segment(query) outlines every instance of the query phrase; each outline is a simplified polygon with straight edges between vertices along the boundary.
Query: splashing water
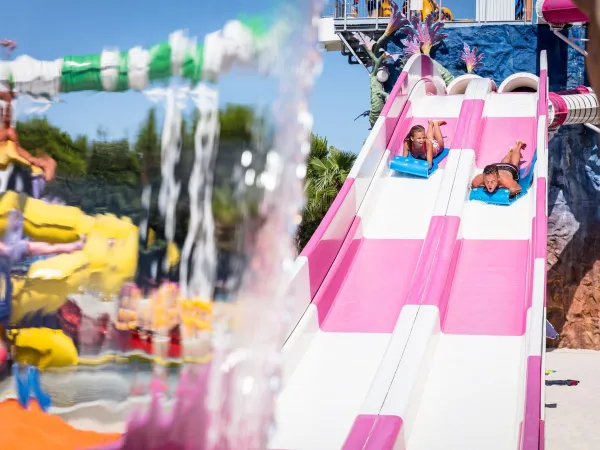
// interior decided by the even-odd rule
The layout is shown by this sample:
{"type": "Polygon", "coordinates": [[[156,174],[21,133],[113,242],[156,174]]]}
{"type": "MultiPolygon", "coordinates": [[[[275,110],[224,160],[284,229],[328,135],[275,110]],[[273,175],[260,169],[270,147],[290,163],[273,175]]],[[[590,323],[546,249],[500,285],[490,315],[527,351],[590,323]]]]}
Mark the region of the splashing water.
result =
{"type": "Polygon", "coordinates": [[[277,128],[273,149],[267,153],[266,170],[258,177],[266,191],[260,214],[267,220],[259,233],[249,271],[244,278],[236,313],[237,327],[230,333],[221,328],[215,330],[211,380],[208,401],[211,428],[209,434],[210,448],[266,448],[275,425],[275,398],[281,385],[281,348],[289,323],[290,298],[286,291],[295,255],[291,237],[297,225],[303,201],[302,177],[297,174],[304,174],[305,160],[310,148],[309,140],[312,118],[308,110],[308,95],[313,86],[316,73],[320,70],[320,55],[317,49],[317,26],[322,3],[316,0],[311,2],[294,3],[279,17],[288,17],[290,29],[287,45],[279,50],[280,92],[274,108],[277,128]]]}
{"type": "MultiPolygon", "coordinates": [[[[242,281],[242,296],[236,306],[237,327],[230,329],[226,320],[214,324],[213,360],[210,365],[209,388],[205,388],[203,376],[190,376],[193,367],[186,367],[181,378],[172,415],[164,416],[160,411],[159,394],[155,392],[148,414],[137,415],[129,424],[127,435],[112,448],[185,449],[242,449],[267,447],[275,422],[275,397],[281,385],[281,349],[289,323],[290,296],[286,293],[296,253],[292,239],[303,204],[303,180],[306,158],[310,149],[311,116],[308,110],[308,95],[313,86],[315,76],[320,69],[320,55],[317,49],[317,28],[322,0],[289,4],[280,16],[288,19],[278,23],[250,50],[246,31],[235,23],[207,37],[205,43],[210,51],[205,54],[205,72],[216,75],[235,64],[251,64],[263,74],[277,75],[280,80],[280,90],[273,112],[277,127],[273,148],[267,153],[265,170],[255,179],[265,190],[260,212],[265,222],[257,237],[250,268],[242,281]]],[[[202,82],[190,93],[200,115],[195,136],[195,157],[189,184],[190,220],[181,256],[180,283],[184,297],[211,299],[216,258],[212,204],[213,164],[219,135],[218,91],[214,85],[202,82]]]]}
{"type": "Polygon", "coordinates": [[[212,211],[212,183],[213,177],[212,170],[219,129],[218,100],[218,91],[213,87],[201,82],[192,92],[193,99],[199,111],[199,118],[196,131],[194,144],[195,148],[195,156],[189,183],[190,211],[190,216],[187,235],[183,246],[180,273],[180,281],[184,295],[189,298],[198,297],[205,299],[211,299],[215,264],[216,266],[216,252],[214,240],[214,221],[212,211]],[[195,247],[192,277],[189,277],[192,248],[195,247]]]}
{"type": "Polygon", "coordinates": [[[174,241],[175,233],[175,215],[177,202],[180,190],[180,183],[176,180],[175,169],[180,157],[181,147],[181,132],[182,116],[180,106],[178,105],[177,98],[178,93],[175,87],[168,90],[166,100],[166,115],[162,134],[161,151],[161,184],[158,199],[159,210],[165,218],[165,237],[170,242],[174,241]]]}
{"type": "Polygon", "coordinates": [[[160,394],[154,389],[150,406],[147,412],[136,411],[128,424],[127,433],[117,442],[97,448],[97,450],[202,450],[206,449],[206,427],[201,425],[207,422],[206,411],[204,406],[203,397],[206,387],[208,371],[208,367],[196,367],[192,366],[183,370],[170,412],[164,414],[160,394]]]}

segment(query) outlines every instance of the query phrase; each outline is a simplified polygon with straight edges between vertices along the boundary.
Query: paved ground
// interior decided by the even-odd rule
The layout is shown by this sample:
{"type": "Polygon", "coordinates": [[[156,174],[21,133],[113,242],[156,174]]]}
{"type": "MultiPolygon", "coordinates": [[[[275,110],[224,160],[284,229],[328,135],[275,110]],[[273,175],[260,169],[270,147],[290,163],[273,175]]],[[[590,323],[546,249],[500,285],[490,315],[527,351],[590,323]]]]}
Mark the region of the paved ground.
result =
{"type": "Polygon", "coordinates": [[[546,386],[545,402],[546,438],[546,450],[600,450],[600,352],[596,351],[576,350],[554,350],[546,354],[546,368],[558,371],[547,376],[545,380],[557,380],[572,379],[581,381],[578,386],[546,386]]]}

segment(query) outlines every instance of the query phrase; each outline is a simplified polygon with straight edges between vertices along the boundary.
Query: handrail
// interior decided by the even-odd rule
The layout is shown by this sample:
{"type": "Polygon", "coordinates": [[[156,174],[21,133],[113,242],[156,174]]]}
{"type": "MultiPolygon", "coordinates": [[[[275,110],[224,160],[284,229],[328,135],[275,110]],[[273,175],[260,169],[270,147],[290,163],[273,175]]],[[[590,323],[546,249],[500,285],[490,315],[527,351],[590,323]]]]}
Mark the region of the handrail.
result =
{"type": "MultiPolygon", "coordinates": [[[[332,17],[337,21],[344,21],[345,25],[352,24],[352,20],[366,20],[373,21],[377,29],[383,25],[385,26],[391,17],[387,10],[383,12],[383,8],[376,8],[370,11],[368,7],[379,4],[379,0],[372,1],[362,0],[358,0],[355,4],[355,0],[331,0],[324,8],[322,17],[332,17]]],[[[525,0],[522,13],[522,18],[517,18],[516,11],[514,19],[500,20],[491,20],[487,18],[479,20],[475,18],[473,19],[457,19],[444,22],[451,23],[471,23],[478,24],[482,23],[501,22],[532,23],[535,8],[531,7],[532,11],[528,11],[525,0]]],[[[477,2],[482,7],[484,11],[488,10],[487,5],[499,0],[473,0],[473,3],[477,2]]],[[[449,6],[446,1],[441,0],[437,0],[437,6],[439,7],[440,15],[439,20],[444,21],[441,12],[443,6],[449,6]]],[[[401,5],[404,0],[397,0],[401,5]]]]}

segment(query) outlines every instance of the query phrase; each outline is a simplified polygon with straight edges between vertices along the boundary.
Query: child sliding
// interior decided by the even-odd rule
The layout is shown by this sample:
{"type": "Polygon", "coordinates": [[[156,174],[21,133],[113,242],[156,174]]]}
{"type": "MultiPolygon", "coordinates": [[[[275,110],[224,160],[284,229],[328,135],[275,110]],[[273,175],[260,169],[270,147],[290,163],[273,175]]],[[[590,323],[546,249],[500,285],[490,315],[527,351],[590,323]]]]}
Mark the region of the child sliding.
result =
{"type": "Polygon", "coordinates": [[[444,140],[441,131],[440,126],[445,125],[447,122],[440,120],[429,120],[428,128],[426,133],[424,127],[420,125],[416,125],[411,128],[404,141],[402,155],[406,157],[410,152],[413,157],[418,159],[427,160],[431,169],[433,162],[433,158],[443,151],[444,147],[444,140]]]}

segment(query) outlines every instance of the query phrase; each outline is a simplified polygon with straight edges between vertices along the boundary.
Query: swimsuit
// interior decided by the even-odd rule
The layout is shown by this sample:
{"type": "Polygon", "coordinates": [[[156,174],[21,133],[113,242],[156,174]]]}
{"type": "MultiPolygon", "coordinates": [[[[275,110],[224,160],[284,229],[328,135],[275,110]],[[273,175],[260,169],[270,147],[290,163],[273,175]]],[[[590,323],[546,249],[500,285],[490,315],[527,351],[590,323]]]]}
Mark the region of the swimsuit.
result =
{"type": "MultiPolygon", "coordinates": [[[[427,152],[425,144],[423,145],[421,149],[422,153],[418,154],[420,153],[415,154],[413,146],[411,145],[410,152],[414,158],[419,159],[426,160],[427,158],[427,152]]],[[[433,149],[433,157],[435,157],[439,154],[441,150],[441,146],[439,142],[435,139],[431,139],[430,142],[431,141],[433,149]]]]}
{"type": "Polygon", "coordinates": [[[504,170],[510,172],[512,176],[514,181],[519,181],[520,177],[519,171],[517,167],[513,164],[509,163],[499,163],[495,165],[498,171],[499,170],[504,170]]]}

